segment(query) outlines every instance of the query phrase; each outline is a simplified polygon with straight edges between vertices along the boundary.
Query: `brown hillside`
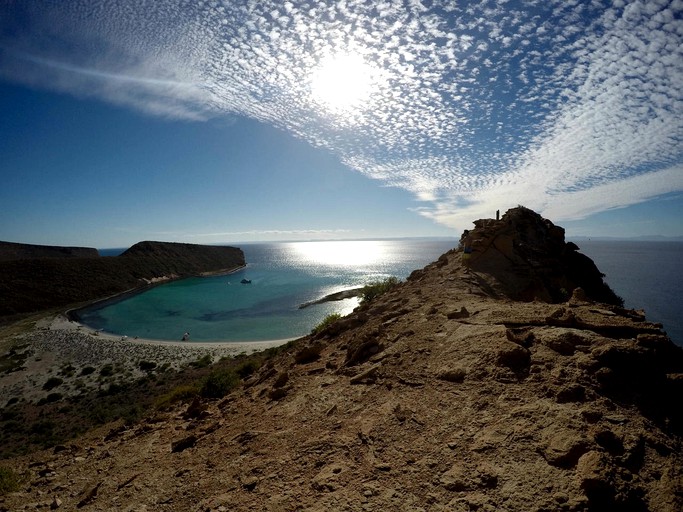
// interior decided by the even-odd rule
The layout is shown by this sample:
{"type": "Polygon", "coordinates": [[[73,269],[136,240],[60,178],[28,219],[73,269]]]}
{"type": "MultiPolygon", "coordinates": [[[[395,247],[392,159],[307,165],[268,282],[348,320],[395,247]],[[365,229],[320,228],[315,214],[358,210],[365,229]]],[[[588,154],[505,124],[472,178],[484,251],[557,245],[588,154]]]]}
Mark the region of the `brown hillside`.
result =
{"type": "MultiPolygon", "coordinates": [[[[301,339],[248,378],[236,392],[221,400],[196,402],[153,417],[143,424],[92,434],[67,447],[5,462],[28,477],[21,490],[0,501],[7,511],[54,506],[65,510],[244,511],[654,511],[667,512],[683,510],[683,419],[679,404],[683,391],[683,352],[640,312],[590,299],[582,288],[572,288],[572,266],[550,265],[551,258],[533,250],[530,234],[539,217],[527,210],[514,209],[495,226],[486,221],[471,233],[480,240],[470,270],[461,264],[462,250],[453,250],[390,291],[314,336],[301,339]],[[499,271],[500,253],[508,255],[515,277],[499,271]],[[555,303],[561,287],[572,293],[565,302],[555,303]],[[494,251],[485,241],[500,240],[494,251]],[[524,301],[511,299],[521,289],[524,301]]],[[[564,244],[555,230],[557,247],[564,244]]]]}

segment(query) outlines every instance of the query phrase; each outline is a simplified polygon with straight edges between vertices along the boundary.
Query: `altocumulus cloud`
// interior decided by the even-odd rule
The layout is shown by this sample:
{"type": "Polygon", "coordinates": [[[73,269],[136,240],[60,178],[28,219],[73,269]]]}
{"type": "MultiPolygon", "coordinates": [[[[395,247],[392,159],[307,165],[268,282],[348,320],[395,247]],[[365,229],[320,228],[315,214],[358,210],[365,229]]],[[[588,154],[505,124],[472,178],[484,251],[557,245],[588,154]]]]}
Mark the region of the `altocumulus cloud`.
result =
{"type": "Polygon", "coordinates": [[[558,219],[579,218],[602,210],[625,206],[683,188],[683,0],[612,1],[554,0],[500,0],[459,3],[439,0],[241,1],[100,1],[36,2],[6,1],[0,9],[0,73],[3,79],[97,97],[162,116],[200,120],[223,115],[247,116],[273,125],[334,153],[351,168],[389,185],[409,190],[421,204],[416,211],[443,224],[459,226],[499,208],[523,204],[558,219]],[[333,107],[314,93],[323,64],[337,58],[361,62],[356,78],[370,81],[367,96],[333,107]]]}

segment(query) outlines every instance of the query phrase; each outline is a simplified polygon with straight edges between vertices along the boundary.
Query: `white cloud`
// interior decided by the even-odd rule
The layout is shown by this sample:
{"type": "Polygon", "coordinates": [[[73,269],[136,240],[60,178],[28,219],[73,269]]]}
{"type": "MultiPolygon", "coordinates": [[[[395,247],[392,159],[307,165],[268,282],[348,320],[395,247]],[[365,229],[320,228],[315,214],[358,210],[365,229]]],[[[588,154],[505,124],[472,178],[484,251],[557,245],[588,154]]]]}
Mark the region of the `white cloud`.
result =
{"type": "Polygon", "coordinates": [[[429,8],[423,2],[322,2],[232,1],[197,3],[74,0],[70,2],[9,3],[0,8],[0,74],[4,79],[97,97],[159,115],[195,119],[235,114],[270,123],[337,154],[349,167],[385,183],[411,191],[422,204],[415,211],[454,227],[503,207],[521,204],[540,209],[557,220],[636,203],[656,194],[683,190],[678,174],[683,156],[683,24],[680,0],[592,2],[556,0],[528,5],[515,1],[470,3],[465,10],[446,0],[435,0],[429,8]],[[311,77],[324,58],[336,55],[356,55],[381,74],[366,102],[339,117],[311,95],[311,77]],[[609,201],[595,199],[607,190],[609,201]]]}

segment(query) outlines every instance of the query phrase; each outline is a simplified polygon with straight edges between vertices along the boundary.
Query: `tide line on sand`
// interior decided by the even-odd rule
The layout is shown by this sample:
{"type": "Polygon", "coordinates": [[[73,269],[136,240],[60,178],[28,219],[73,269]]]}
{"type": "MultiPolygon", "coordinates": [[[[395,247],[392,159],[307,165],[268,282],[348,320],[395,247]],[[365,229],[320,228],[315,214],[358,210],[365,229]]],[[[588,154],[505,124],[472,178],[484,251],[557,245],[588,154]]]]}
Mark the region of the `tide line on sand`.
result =
{"type": "Polygon", "coordinates": [[[50,330],[61,330],[65,331],[74,330],[84,333],[88,333],[100,339],[104,339],[113,341],[140,345],[175,346],[189,348],[209,348],[213,349],[218,348],[230,349],[231,352],[240,353],[244,351],[251,352],[263,350],[281,345],[299,338],[295,337],[283,339],[254,341],[233,341],[199,342],[176,340],[160,340],[136,337],[134,338],[95,330],[77,321],[69,319],[63,315],[60,315],[48,321],[46,326],[44,322],[42,327],[46,327],[50,330]]]}

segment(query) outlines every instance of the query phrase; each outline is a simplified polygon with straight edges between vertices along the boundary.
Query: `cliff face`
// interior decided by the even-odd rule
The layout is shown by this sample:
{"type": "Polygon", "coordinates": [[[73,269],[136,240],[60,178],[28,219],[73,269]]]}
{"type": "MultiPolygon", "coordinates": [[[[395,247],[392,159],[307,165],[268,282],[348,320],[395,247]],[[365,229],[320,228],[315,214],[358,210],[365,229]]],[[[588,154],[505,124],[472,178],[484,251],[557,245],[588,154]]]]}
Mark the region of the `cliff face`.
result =
{"type": "Polygon", "coordinates": [[[119,257],[85,257],[21,259],[8,261],[0,261],[0,316],[23,314],[102,298],[144,285],[156,280],[183,277],[232,270],[245,264],[244,254],[240,249],[226,246],[207,246],[158,242],[140,242],[119,257]]]}
{"type": "Polygon", "coordinates": [[[6,242],[0,241],[0,261],[52,258],[90,258],[99,256],[97,249],[80,247],[46,246],[6,242]]]}
{"type": "Polygon", "coordinates": [[[603,280],[604,275],[599,271],[591,259],[579,252],[575,244],[565,242],[564,229],[526,208],[520,207],[509,210],[500,220],[488,219],[474,221],[475,227],[469,234],[474,251],[471,260],[471,268],[487,275],[486,280],[497,293],[521,301],[541,300],[547,302],[564,302],[570,297],[575,288],[580,287],[594,300],[616,305],[623,305],[623,300],[616,295],[603,280]]]}
{"type": "MultiPolygon", "coordinates": [[[[592,300],[579,288],[563,303],[512,300],[516,283],[551,300],[556,276],[572,275],[565,267],[554,268],[528,235],[511,233],[502,263],[521,270],[508,278],[485,256],[463,268],[461,250],[450,251],[402,284],[315,335],[302,339],[269,361],[227,398],[181,406],[168,414],[157,414],[146,423],[83,438],[71,447],[11,462],[19,471],[29,471],[29,484],[6,500],[5,506],[49,502],[57,496],[65,508],[178,511],[264,510],[489,511],[670,511],[683,510],[683,415],[679,404],[683,391],[683,351],[671,343],[658,325],[647,322],[643,313],[592,300]]],[[[558,233],[547,242],[563,253],[558,233]]],[[[483,255],[489,237],[482,236],[478,248],[483,255]]],[[[502,247],[505,236],[492,237],[502,247]]]]}

